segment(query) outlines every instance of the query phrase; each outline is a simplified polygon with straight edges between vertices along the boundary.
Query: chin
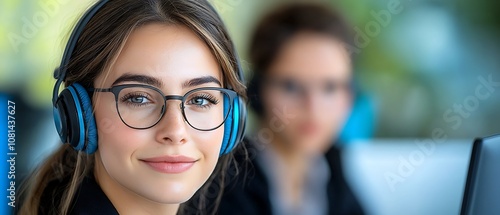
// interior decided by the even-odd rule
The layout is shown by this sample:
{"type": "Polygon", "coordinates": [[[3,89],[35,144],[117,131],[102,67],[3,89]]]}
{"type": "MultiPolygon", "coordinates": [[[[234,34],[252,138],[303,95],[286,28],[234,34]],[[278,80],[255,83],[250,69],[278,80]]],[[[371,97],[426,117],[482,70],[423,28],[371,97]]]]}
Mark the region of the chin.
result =
{"type": "Polygon", "coordinates": [[[148,198],[149,200],[162,204],[181,204],[189,200],[194,194],[194,193],[187,194],[165,193],[161,193],[163,194],[155,195],[154,195],[148,198]]]}
{"type": "Polygon", "coordinates": [[[307,154],[317,155],[318,154],[324,154],[329,148],[332,144],[334,140],[327,138],[312,138],[309,137],[305,138],[301,138],[301,140],[298,144],[301,149],[301,151],[305,152],[307,154]]]}
{"type": "Polygon", "coordinates": [[[194,185],[189,186],[189,185],[181,183],[169,183],[160,185],[163,188],[153,187],[149,187],[149,192],[144,192],[145,190],[140,191],[141,195],[152,201],[157,202],[163,204],[180,204],[185,202],[189,200],[193,196],[197,189],[193,189],[194,185]]]}

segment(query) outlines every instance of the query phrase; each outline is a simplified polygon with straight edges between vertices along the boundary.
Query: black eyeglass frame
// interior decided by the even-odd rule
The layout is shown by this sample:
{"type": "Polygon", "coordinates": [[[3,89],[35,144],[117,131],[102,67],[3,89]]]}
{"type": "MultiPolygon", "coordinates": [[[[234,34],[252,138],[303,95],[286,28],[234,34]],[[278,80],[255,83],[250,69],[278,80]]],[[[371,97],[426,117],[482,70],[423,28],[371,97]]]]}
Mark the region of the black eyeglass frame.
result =
{"type": "Polygon", "coordinates": [[[233,102],[238,94],[234,91],[229,89],[217,87],[204,87],[193,89],[187,92],[183,95],[166,95],[159,89],[155,87],[149,85],[139,84],[125,84],[121,85],[117,85],[109,88],[88,88],[87,90],[90,92],[110,92],[114,94],[115,98],[115,103],[117,112],[122,122],[129,127],[134,129],[143,130],[148,129],[153,127],[159,123],[163,117],[166,111],[166,104],[167,100],[181,100],[180,107],[184,120],[193,128],[200,131],[211,131],[217,129],[224,124],[232,110],[233,106],[233,102]],[[124,89],[133,87],[140,87],[150,89],[160,93],[164,99],[164,103],[162,107],[161,115],[159,117],[157,121],[150,126],[144,128],[131,126],[124,121],[120,113],[118,106],[119,93],[124,89]],[[200,129],[192,125],[187,118],[185,112],[184,108],[185,108],[184,104],[188,95],[202,90],[217,90],[227,95],[229,99],[229,103],[228,110],[225,116],[223,121],[217,126],[213,128],[209,129],[200,129]]]}

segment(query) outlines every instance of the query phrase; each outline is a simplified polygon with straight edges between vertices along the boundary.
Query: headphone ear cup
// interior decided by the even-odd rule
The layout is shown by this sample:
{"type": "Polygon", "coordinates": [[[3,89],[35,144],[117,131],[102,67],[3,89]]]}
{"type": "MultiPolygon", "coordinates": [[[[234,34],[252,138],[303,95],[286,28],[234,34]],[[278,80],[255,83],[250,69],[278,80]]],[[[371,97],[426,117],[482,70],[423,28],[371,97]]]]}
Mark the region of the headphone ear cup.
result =
{"type": "Polygon", "coordinates": [[[66,108],[63,104],[65,103],[60,101],[63,99],[58,99],[62,97],[59,97],[53,108],[53,113],[55,125],[58,134],[62,143],[66,143],[68,139],[67,121],[65,112],[66,108]]]}
{"type": "Polygon", "coordinates": [[[54,118],[57,129],[62,142],[70,144],[75,150],[82,151],[82,150],[90,154],[94,152],[97,148],[97,134],[95,122],[92,111],[92,105],[88,93],[80,84],[76,83],[64,89],[60,94],[57,100],[54,111],[54,118]]]}
{"type": "Polygon", "coordinates": [[[84,127],[81,106],[79,103],[77,94],[74,88],[70,86],[62,91],[59,96],[56,103],[57,115],[55,115],[56,128],[61,129],[58,132],[62,142],[70,144],[75,150],[82,150],[85,144],[83,144],[85,135],[81,131],[84,127]],[[60,124],[60,127],[57,125],[60,124]]]}
{"type": "Polygon", "coordinates": [[[93,154],[97,149],[97,130],[95,120],[93,113],[92,102],[87,91],[84,87],[77,83],[72,85],[76,92],[78,97],[78,101],[82,110],[83,122],[84,127],[80,127],[83,128],[84,138],[84,142],[78,144],[84,146],[83,149],[87,154],[93,154]]]}
{"type": "MultiPolygon", "coordinates": [[[[224,136],[224,141],[222,146],[220,155],[226,154],[232,151],[238,144],[242,140],[246,124],[246,107],[242,99],[239,96],[234,99],[232,107],[234,107],[230,111],[228,118],[226,120],[224,136]]],[[[227,101],[224,103],[226,104],[229,102],[227,101]]]]}
{"type": "MultiPolygon", "coordinates": [[[[245,136],[247,117],[247,108],[245,100],[240,97],[238,97],[239,109],[239,120],[238,131],[236,137],[236,144],[239,144],[242,140],[243,142],[244,134],[245,136]]],[[[235,144],[235,146],[233,148],[237,146],[235,144]]]]}
{"type": "Polygon", "coordinates": [[[237,136],[239,128],[240,118],[240,110],[239,97],[236,97],[233,102],[233,106],[232,113],[230,113],[233,117],[232,128],[230,137],[231,137],[225,153],[227,154],[228,153],[234,149],[237,144],[237,136]]]}
{"type": "Polygon", "coordinates": [[[227,153],[227,149],[230,144],[231,134],[232,134],[233,122],[233,114],[232,114],[234,107],[232,109],[229,103],[230,103],[229,98],[225,97],[224,98],[223,104],[224,106],[224,113],[225,113],[230,109],[227,117],[224,123],[224,134],[220,152],[218,156],[221,156],[227,153]]]}

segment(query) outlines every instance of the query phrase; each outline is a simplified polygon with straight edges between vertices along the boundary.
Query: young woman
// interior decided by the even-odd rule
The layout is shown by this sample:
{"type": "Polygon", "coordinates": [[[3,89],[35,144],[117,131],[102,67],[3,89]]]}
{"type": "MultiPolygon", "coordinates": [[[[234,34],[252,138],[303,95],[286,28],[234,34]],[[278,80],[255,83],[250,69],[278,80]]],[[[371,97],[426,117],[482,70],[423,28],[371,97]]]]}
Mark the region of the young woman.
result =
{"type": "Polygon", "coordinates": [[[254,72],[248,88],[248,95],[251,106],[258,115],[259,123],[255,134],[249,137],[248,152],[251,161],[249,167],[243,170],[249,174],[241,174],[228,185],[224,192],[218,214],[223,215],[239,214],[244,215],[260,214],[291,215],[339,214],[343,215],[362,214],[363,212],[343,176],[340,154],[334,143],[350,111],[353,94],[351,87],[353,76],[349,46],[352,39],[349,28],[338,13],[329,10],[327,6],[303,3],[288,5],[273,11],[259,22],[250,44],[250,57],[254,72]]]}
{"type": "Polygon", "coordinates": [[[64,82],[66,88],[60,94],[56,83],[55,100],[56,126],[64,143],[59,149],[39,166],[27,184],[20,214],[177,214],[180,204],[191,198],[210,178],[214,178],[216,165],[222,169],[232,156],[218,156],[229,152],[240,134],[243,120],[236,112],[243,112],[238,95],[244,95],[244,87],[239,79],[237,60],[230,38],[220,18],[207,1],[189,0],[112,0],[99,2],[81,19],[89,23],[77,25],[75,32],[81,31],[80,35],[70,38],[69,46],[75,49],[66,54],[55,78],[64,82]],[[80,124],[72,122],[74,116],[84,116],[80,124]],[[71,103],[82,103],[72,108],[71,103]]]}

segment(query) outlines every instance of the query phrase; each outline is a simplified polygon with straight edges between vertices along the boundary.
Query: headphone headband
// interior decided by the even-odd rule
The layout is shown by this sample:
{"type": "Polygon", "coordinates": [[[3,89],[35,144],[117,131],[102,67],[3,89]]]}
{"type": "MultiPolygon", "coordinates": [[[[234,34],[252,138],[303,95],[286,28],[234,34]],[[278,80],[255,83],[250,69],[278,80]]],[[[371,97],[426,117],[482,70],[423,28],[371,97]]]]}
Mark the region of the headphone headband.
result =
{"type": "Polygon", "coordinates": [[[64,51],[62,60],[59,67],[55,69],[54,74],[54,78],[57,79],[53,92],[53,96],[52,101],[54,105],[57,100],[60,86],[65,79],[67,70],[67,65],[69,62],[78,40],[83,30],[90,20],[109,0],[101,0],[94,4],[84,15],[78,22],[72,32],[64,51]]]}

